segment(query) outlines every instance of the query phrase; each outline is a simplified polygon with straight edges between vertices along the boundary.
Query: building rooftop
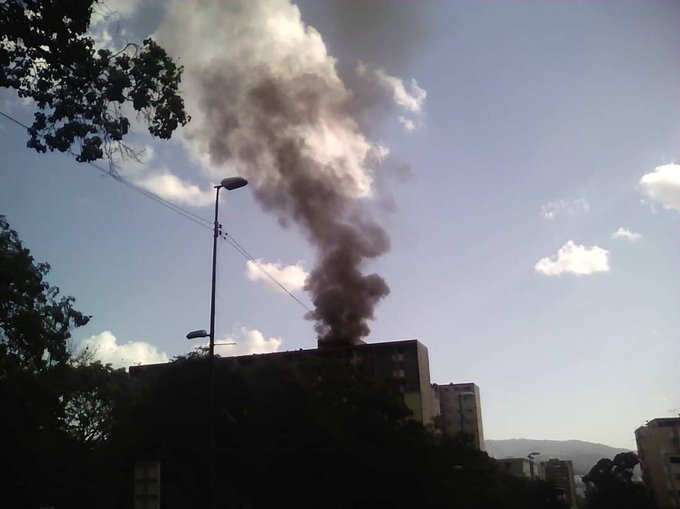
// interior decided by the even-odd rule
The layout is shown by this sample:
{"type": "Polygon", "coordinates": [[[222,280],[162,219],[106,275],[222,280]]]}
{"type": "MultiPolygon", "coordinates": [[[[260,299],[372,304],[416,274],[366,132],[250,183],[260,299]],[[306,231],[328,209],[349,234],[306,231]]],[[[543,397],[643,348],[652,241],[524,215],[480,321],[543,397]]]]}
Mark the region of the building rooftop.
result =
{"type": "Polygon", "coordinates": [[[647,427],[669,427],[680,426],[680,417],[673,418],[656,418],[649,421],[643,426],[637,429],[641,429],[647,427]]]}

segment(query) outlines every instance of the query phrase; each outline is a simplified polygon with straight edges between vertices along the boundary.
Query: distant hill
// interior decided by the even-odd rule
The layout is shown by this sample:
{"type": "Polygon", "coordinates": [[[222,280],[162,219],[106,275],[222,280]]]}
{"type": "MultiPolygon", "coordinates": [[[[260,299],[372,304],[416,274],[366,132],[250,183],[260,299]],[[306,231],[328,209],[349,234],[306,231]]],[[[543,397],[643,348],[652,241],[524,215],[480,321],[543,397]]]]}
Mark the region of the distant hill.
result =
{"type": "Polygon", "coordinates": [[[540,452],[535,461],[546,461],[551,458],[555,458],[572,461],[575,474],[584,475],[602,458],[612,458],[620,452],[625,452],[629,449],[620,449],[601,444],[575,440],[560,441],[554,440],[509,439],[505,440],[485,440],[486,452],[492,457],[498,459],[517,457],[525,457],[532,452],[540,452]]]}

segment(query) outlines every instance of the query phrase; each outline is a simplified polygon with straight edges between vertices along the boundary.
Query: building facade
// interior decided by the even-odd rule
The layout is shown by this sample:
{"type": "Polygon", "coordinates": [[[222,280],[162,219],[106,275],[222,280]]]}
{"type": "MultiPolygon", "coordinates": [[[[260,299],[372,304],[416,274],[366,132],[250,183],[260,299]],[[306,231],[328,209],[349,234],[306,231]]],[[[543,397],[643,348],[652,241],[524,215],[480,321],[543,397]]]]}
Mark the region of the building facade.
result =
{"type": "Polygon", "coordinates": [[[473,383],[465,383],[455,384],[451,383],[446,385],[433,384],[434,399],[439,402],[440,414],[439,418],[440,428],[443,433],[450,436],[454,436],[461,433],[471,436],[473,446],[480,450],[485,450],[479,386],[473,383]]]}
{"type": "Polygon", "coordinates": [[[536,462],[528,458],[505,458],[501,459],[496,459],[496,461],[504,471],[517,477],[523,477],[529,479],[543,479],[544,476],[540,462],[536,462]]]}
{"type": "Polygon", "coordinates": [[[426,347],[416,340],[406,340],[393,342],[357,344],[350,348],[352,363],[377,380],[390,381],[402,396],[406,405],[412,413],[413,419],[421,423],[428,428],[433,428],[434,420],[437,410],[431,388],[428,351],[426,347]]]}
{"type": "Polygon", "coordinates": [[[656,504],[659,509],[680,509],[680,417],[676,418],[659,418],[651,420],[635,431],[636,439],[641,466],[643,480],[651,492],[656,504]]]}
{"type": "MultiPolygon", "coordinates": [[[[431,387],[429,367],[429,360],[427,348],[417,340],[405,340],[396,342],[344,344],[322,347],[315,349],[279,352],[219,358],[216,359],[216,366],[245,366],[269,361],[289,363],[293,364],[306,362],[310,359],[321,358],[336,359],[350,363],[362,371],[365,375],[390,387],[401,395],[413,418],[429,429],[434,429],[434,419],[438,408],[435,404],[431,387]]],[[[168,364],[151,365],[130,367],[130,374],[137,375],[165,368],[168,364]]]]}
{"type": "Polygon", "coordinates": [[[546,462],[541,462],[541,467],[545,480],[553,484],[556,488],[561,499],[571,508],[577,508],[574,474],[572,462],[569,460],[550,459],[546,462]]]}
{"type": "Polygon", "coordinates": [[[496,460],[503,470],[508,473],[517,477],[531,479],[532,477],[530,461],[526,458],[505,458],[496,460]]]}

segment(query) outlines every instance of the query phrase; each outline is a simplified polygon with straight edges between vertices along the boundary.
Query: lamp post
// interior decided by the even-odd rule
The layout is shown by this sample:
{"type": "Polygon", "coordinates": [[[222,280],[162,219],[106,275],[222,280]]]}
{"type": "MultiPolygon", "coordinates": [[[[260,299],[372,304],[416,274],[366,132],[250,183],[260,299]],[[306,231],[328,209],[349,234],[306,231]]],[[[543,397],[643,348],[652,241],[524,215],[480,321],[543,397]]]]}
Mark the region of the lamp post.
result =
{"type": "Polygon", "coordinates": [[[532,452],[526,457],[529,459],[530,463],[530,475],[532,480],[536,479],[535,478],[534,471],[534,457],[541,454],[540,452],[532,452]]]}
{"type": "Polygon", "coordinates": [[[210,404],[209,421],[209,446],[210,450],[209,459],[210,463],[209,472],[210,487],[209,485],[210,508],[215,508],[216,458],[215,400],[215,362],[214,358],[215,336],[215,311],[217,242],[220,232],[220,225],[218,220],[219,200],[219,193],[222,188],[231,191],[246,186],[249,181],[239,176],[223,178],[219,185],[213,186],[216,190],[215,210],[213,236],[212,265],[211,288],[210,323],[209,333],[204,330],[193,331],[187,334],[187,339],[209,337],[209,372],[210,376],[209,387],[209,400],[210,404]]]}

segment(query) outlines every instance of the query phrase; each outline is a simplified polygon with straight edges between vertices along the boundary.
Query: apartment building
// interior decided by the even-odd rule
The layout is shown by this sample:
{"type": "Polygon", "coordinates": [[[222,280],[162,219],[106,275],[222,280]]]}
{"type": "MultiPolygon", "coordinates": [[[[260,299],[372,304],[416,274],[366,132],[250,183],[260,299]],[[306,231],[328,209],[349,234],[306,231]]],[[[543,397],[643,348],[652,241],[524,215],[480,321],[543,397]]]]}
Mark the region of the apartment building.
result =
{"type": "Polygon", "coordinates": [[[445,385],[433,384],[434,399],[439,402],[440,414],[439,419],[441,432],[451,436],[463,433],[471,437],[473,446],[480,450],[485,450],[479,386],[473,383],[452,383],[445,385]]]}
{"type": "Polygon", "coordinates": [[[637,429],[635,433],[643,480],[651,492],[656,504],[659,509],[680,509],[680,417],[675,418],[658,418],[650,420],[647,424],[637,429]]]}
{"type": "Polygon", "coordinates": [[[541,462],[541,467],[545,480],[551,483],[557,488],[558,494],[563,501],[571,508],[576,508],[576,494],[574,474],[572,462],[569,460],[550,459],[546,462],[541,462]]]}

